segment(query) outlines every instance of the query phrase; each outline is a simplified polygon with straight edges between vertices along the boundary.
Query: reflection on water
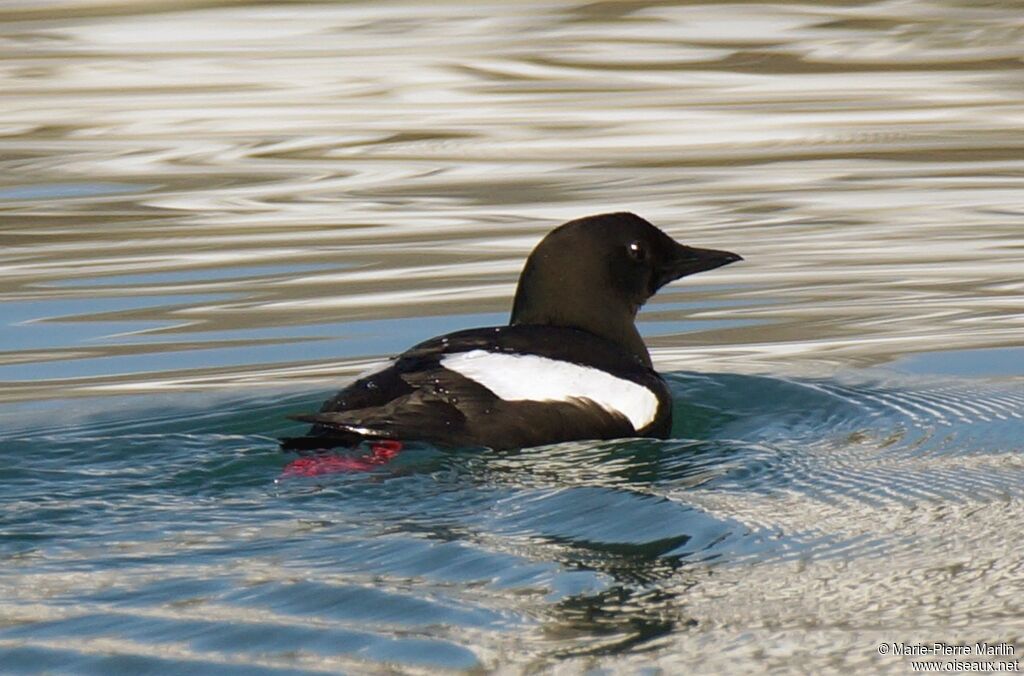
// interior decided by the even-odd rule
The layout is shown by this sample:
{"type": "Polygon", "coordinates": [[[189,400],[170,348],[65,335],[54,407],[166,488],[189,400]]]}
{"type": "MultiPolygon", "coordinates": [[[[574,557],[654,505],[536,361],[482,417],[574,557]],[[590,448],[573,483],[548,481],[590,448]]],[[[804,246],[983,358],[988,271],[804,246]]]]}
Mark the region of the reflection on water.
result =
{"type": "MultiPolygon", "coordinates": [[[[663,366],[781,369],[879,362],[909,351],[1014,345],[1022,329],[1021,124],[1019,7],[927,2],[824,8],[817,5],[651,5],[612,2],[494,8],[440,4],[261,6],[131,14],[117,6],[82,6],[88,20],[18,6],[0,11],[5,103],[0,119],[2,237],[0,299],[32,308],[8,321],[0,361],[20,367],[0,374],[7,400],[153,388],[155,381],[187,386],[325,381],[348,371],[337,359],[387,354],[396,346],[346,348],[344,340],[309,354],[310,344],[343,334],[351,321],[505,312],[523,257],[546,230],[565,219],[610,209],[634,209],[686,242],[742,250],[748,262],[675,287],[647,311],[644,326],[663,366]],[[255,350],[268,328],[290,350],[255,350]],[[190,359],[206,343],[240,349],[190,359]],[[132,354],[152,368],[121,361],[132,354]]],[[[401,330],[410,341],[430,335],[426,327],[401,330]]]]}
{"type": "Polygon", "coordinates": [[[0,9],[0,469],[6,489],[0,503],[0,663],[11,672],[288,671],[498,667],[759,671],[803,665],[809,670],[904,671],[909,665],[873,652],[879,641],[1011,641],[1024,651],[1021,573],[1013,532],[1022,515],[1020,337],[1024,322],[1024,100],[1020,3],[941,0],[861,3],[425,3],[253,4],[204,2],[112,3],[9,3],[0,9]],[[504,321],[523,257],[549,228],[569,218],[621,208],[636,211],[687,243],[739,251],[747,261],[667,288],[642,314],[641,328],[679,399],[673,440],[575,444],[486,456],[418,450],[373,474],[275,482],[285,461],[273,447],[288,412],[305,409],[366,364],[440,332],[504,321]]]}
{"type": "Polygon", "coordinates": [[[707,672],[791,666],[792,659],[902,672],[900,662],[884,663],[871,648],[883,640],[928,641],[932,631],[955,640],[1016,640],[1022,575],[1014,531],[1024,503],[1024,396],[1019,387],[937,380],[841,378],[807,379],[677,373],[671,379],[679,424],[674,439],[583,442],[488,454],[418,448],[373,473],[281,478],[284,461],[276,446],[286,412],[314,404],[321,393],[259,399],[160,398],[112,407],[92,401],[93,411],[57,430],[42,423],[52,411],[21,411],[22,430],[6,436],[1,476],[9,495],[4,523],[0,652],[15,671],[35,672],[41,664],[74,671],[135,673],[139,668],[364,670],[374,663],[459,669],[514,664],[678,668],[699,659],[707,672]],[[955,600],[940,592],[950,584],[959,587],[955,600]]]}

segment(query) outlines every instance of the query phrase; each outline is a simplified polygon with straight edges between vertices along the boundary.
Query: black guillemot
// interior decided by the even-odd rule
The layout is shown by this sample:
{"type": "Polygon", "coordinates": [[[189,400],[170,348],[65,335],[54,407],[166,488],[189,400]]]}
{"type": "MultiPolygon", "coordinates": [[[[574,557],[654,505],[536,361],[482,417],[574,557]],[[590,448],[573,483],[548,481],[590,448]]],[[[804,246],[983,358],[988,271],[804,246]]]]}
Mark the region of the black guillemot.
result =
{"type": "Polygon", "coordinates": [[[667,438],[672,425],[672,400],[668,386],[652,366],[650,355],[634,323],[639,308],[662,287],[673,280],[742,260],[736,253],[683,246],[642,218],[630,213],[609,213],[569,221],[549,233],[530,254],[520,277],[508,326],[463,330],[420,343],[378,370],[358,379],[326,402],[318,413],[292,417],[314,425],[305,436],[282,440],[285,450],[317,449],[388,440],[421,442],[450,447],[520,448],[573,440],[637,437],[667,438]]]}

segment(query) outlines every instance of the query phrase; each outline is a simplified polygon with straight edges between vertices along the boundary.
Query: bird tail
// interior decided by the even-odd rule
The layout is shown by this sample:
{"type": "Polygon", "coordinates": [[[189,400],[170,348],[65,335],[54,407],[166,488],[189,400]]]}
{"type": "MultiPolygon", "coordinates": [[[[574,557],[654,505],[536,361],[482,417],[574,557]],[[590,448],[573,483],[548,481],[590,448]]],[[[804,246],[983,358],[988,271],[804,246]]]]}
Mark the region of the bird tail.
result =
{"type": "Polygon", "coordinates": [[[284,438],[280,440],[280,446],[283,451],[299,452],[343,447],[352,448],[365,441],[373,441],[390,438],[387,433],[351,424],[347,424],[336,419],[336,414],[301,414],[287,417],[295,420],[312,423],[313,426],[305,436],[284,438]]]}
{"type": "Polygon", "coordinates": [[[281,450],[287,452],[298,452],[331,449],[341,447],[353,447],[358,444],[360,440],[335,436],[319,435],[308,435],[310,436],[290,437],[286,437],[279,440],[281,450]]]}

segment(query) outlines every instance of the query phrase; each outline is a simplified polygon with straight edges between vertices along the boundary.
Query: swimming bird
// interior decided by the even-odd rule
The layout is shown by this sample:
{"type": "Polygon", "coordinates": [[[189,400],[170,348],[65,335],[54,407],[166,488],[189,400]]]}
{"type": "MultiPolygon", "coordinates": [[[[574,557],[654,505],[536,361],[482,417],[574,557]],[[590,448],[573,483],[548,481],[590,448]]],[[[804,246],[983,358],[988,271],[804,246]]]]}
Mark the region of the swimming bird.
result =
{"type": "Polygon", "coordinates": [[[317,449],[388,441],[419,441],[446,447],[522,448],[572,440],[636,437],[667,438],[672,425],[672,398],[667,384],[656,371],[635,323],[637,312],[662,286],[676,279],[742,260],[736,253],[681,245],[645,219],[625,212],[591,216],[567,222],[547,234],[528,257],[519,280],[508,325],[459,331],[417,344],[380,369],[362,377],[326,401],[318,413],[290,417],[314,424],[306,436],[281,440],[284,450],[317,449]]]}

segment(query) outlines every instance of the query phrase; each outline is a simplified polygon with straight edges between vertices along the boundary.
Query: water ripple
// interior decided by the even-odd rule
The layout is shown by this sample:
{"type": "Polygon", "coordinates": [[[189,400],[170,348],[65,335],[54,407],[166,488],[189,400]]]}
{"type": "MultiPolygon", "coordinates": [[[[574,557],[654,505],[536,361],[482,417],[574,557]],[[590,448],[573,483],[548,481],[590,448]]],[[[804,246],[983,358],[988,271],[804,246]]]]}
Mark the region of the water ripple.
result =
{"type": "MultiPolygon", "coordinates": [[[[533,649],[558,661],[670,645],[667,638],[729,612],[734,623],[750,612],[741,604],[725,611],[719,594],[740,600],[738,572],[776,570],[787,580],[792,566],[823,568],[840,559],[856,575],[876,576],[880,560],[912,570],[925,544],[935,545],[935,523],[960,530],[977,520],[948,516],[960,511],[1020,510],[1024,502],[1024,463],[1014,448],[1022,423],[1016,385],[855,374],[825,380],[680,372],[670,376],[677,400],[675,439],[569,443],[497,454],[412,448],[384,471],[276,481],[284,462],[273,441],[285,412],[314,395],[255,398],[190,409],[138,410],[139,415],[98,411],[58,435],[40,423],[4,440],[4,480],[10,493],[2,511],[8,623],[0,629],[0,651],[16,666],[37,658],[83,671],[113,664],[96,656],[113,651],[129,664],[260,665],[269,669],[351,669],[383,661],[413,668],[475,669],[540,627],[557,628],[561,638],[533,649]],[[268,434],[233,433],[261,419],[268,434]]],[[[975,548],[994,544],[984,530],[960,535],[975,548]]],[[[839,611],[853,601],[831,592],[839,611]]]]}
{"type": "Polygon", "coordinates": [[[1014,3],[945,1],[756,4],[607,2],[539,4],[287,4],[44,2],[0,6],[0,167],[0,482],[0,663],[6,672],[423,673],[441,670],[787,672],[899,672],[908,665],[872,650],[880,641],[1010,641],[1024,647],[1022,570],[1015,532],[1024,510],[1021,234],[1022,118],[1019,9],[1014,3]],[[298,430],[284,419],[381,358],[438,333],[504,321],[523,257],[552,225],[592,212],[634,209],[685,242],[740,251],[746,262],[666,288],[640,316],[640,328],[677,398],[673,439],[564,444],[497,455],[415,448],[371,473],[283,479],[275,438],[298,430]]]}

